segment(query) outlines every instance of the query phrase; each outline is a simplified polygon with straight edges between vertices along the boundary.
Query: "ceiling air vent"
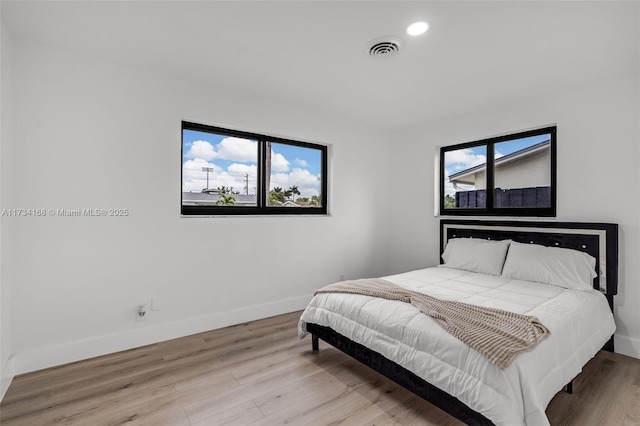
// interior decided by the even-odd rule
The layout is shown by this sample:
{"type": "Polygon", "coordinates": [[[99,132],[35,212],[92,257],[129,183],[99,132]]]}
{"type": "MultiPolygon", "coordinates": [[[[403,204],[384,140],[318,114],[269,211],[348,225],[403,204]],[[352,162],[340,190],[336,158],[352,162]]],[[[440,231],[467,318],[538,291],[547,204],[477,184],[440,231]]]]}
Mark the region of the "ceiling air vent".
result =
{"type": "Polygon", "coordinates": [[[384,58],[393,56],[399,52],[401,45],[401,40],[397,38],[389,36],[385,36],[370,41],[367,45],[367,50],[368,54],[372,57],[379,58],[384,58]]]}

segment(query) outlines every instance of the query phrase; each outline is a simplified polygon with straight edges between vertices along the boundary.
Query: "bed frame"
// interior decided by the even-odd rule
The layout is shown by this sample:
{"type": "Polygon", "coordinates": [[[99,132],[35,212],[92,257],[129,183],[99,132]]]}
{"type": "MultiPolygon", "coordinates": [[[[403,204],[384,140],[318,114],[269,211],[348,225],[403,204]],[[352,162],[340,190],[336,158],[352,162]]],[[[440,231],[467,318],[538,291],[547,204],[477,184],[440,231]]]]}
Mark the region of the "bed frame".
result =
{"type": "MultiPolygon", "coordinates": [[[[596,258],[596,271],[599,275],[594,280],[594,288],[600,290],[606,297],[613,313],[613,296],[617,294],[618,278],[618,225],[602,223],[556,222],[460,220],[444,219],[440,221],[440,251],[441,255],[449,238],[477,238],[497,240],[509,239],[519,242],[574,249],[586,252],[596,258]]],[[[307,324],[307,330],[312,336],[312,350],[318,351],[318,339],[321,339],[392,380],[455,417],[466,424],[477,425],[492,425],[491,421],[452,396],[427,382],[413,373],[372,350],[341,335],[330,328],[313,324],[307,324]]],[[[613,335],[602,349],[613,352],[614,347],[613,335]]],[[[571,394],[572,382],[567,385],[567,391],[571,394]]]]}

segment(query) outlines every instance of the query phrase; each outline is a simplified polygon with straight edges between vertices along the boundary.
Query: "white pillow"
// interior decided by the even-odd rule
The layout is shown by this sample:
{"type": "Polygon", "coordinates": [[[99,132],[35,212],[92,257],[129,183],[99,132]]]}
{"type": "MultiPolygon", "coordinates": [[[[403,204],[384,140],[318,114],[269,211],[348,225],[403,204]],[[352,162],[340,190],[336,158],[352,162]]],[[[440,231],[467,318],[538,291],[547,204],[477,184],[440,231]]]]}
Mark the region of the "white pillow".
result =
{"type": "Polygon", "coordinates": [[[539,282],[558,286],[570,289],[588,290],[593,288],[593,280],[597,275],[595,271],[595,258],[586,253],[570,249],[512,242],[509,249],[501,276],[514,279],[539,282]]]}
{"type": "Polygon", "coordinates": [[[452,268],[493,275],[500,275],[502,271],[510,240],[494,241],[481,239],[467,238],[455,238],[448,240],[447,245],[442,255],[445,262],[442,266],[452,268]]]}

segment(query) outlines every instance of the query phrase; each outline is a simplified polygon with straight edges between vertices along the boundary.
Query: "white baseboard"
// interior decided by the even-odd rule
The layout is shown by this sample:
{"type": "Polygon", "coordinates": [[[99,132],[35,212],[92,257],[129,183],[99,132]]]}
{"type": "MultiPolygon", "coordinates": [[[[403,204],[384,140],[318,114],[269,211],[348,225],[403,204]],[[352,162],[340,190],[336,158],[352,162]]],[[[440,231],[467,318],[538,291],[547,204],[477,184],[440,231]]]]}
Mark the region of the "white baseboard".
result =
{"type": "Polygon", "coordinates": [[[6,392],[13,379],[15,374],[14,369],[14,361],[13,357],[9,357],[9,358],[2,367],[0,374],[0,402],[4,397],[6,392]]]}
{"type": "Polygon", "coordinates": [[[20,374],[121,351],[228,326],[304,309],[313,296],[308,295],[265,304],[238,309],[172,322],[159,324],[142,328],[120,332],[79,341],[70,342],[58,345],[40,348],[27,352],[15,354],[13,368],[16,374],[20,374]]]}
{"type": "Polygon", "coordinates": [[[632,357],[640,359],[640,340],[626,336],[616,335],[614,336],[615,352],[632,357]]]}

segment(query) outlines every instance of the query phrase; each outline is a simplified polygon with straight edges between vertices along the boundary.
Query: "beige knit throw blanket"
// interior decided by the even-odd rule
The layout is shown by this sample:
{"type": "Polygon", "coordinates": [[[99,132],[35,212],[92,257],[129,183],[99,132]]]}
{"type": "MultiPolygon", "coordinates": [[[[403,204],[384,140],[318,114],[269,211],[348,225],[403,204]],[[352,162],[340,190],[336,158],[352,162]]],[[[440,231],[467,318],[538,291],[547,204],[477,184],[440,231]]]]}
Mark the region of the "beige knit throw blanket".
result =
{"type": "Polygon", "coordinates": [[[510,312],[498,309],[477,306],[460,302],[443,300],[401,287],[382,279],[362,279],[344,281],[325,286],[314,293],[344,293],[365,295],[410,303],[432,319],[448,332],[479,352],[502,369],[507,368],[518,354],[533,349],[550,331],[535,317],[510,312]]]}

